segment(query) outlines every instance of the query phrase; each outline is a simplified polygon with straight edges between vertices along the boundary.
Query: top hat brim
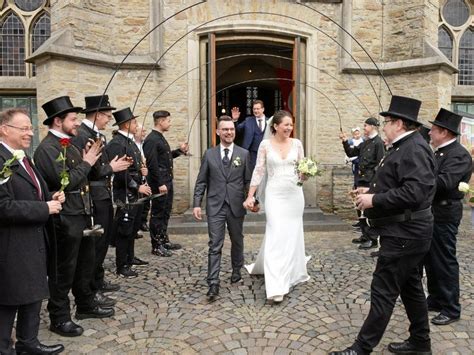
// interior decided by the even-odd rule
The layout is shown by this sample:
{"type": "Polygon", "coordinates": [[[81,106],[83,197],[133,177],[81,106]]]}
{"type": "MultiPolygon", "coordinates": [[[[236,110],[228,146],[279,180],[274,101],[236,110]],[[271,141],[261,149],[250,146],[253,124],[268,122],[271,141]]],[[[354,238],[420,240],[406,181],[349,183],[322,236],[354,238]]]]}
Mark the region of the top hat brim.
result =
{"type": "Polygon", "coordinates": [[[81,113],[85,114],[89,113],[105,111],[109,111],[117,109],[114,107],[108,106],[104,106],[102,107],[90,108],[86,108],[81,111],[81,113]]]}
{"type": "Polygon", "coordinates": [[[391,111],[383,111],[378,114],[384,117],[388,116],[396,118],[401,119],[407,120],[418,125],[422,125],[423,124],[416,119],[410,116],[402,114],[397,112],[391,111]]]}
{"type": "Polygon", "coordinates": [[[71,112],[80,112],[84,109],[81,107],[70,107],[66,109],[58,112],[53,115],[48,117],[43,121],[43,125],[48,125],[52,122],[54,118],[71,112]]]}
{"type": "Polygon", "coordinates": [[[460,133],[460,132],[456,130],[456,131],[451,128],[453,127],[448,127],[448,126],[443,124],[442,122],[430,121],[428,121],[432,124],[442,128],[446,129],[456,135],[459,135],[460,133]]]}
{"type": "Polygon", "coordinates": [[[113,126],[119,126],[117,125],[122,124],[131,120],[139,117],[140,116],[136,116],[134,115],[127,119],[119,122],[115,122],[115,123],[111,125],[113,126]]]}

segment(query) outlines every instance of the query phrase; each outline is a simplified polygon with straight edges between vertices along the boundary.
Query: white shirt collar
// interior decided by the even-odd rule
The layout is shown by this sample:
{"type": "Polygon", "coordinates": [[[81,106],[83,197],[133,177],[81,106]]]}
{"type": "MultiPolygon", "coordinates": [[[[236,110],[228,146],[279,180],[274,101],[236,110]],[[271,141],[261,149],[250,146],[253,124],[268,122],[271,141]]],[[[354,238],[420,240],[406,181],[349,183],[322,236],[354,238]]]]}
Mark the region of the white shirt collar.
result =
{"type": "Polygon", "coordinates": [[[54,135],[59,138],[70,138],[72,137],[64,133],[58,131],[54,129],[49,129],[49,133],[50,132],[54,135]]]}
{"type": "Polygon", "coordinates": [[[400,135],[394,139],[391,143],[391,145],[392,145],[403,138],[415,132],[415,130],[411,130],[413,131],[408,131],[400,135]]]}
{"type": "Polygon", "coordinates": [[[7,150],[11,152],[10,153],[14,154],[15,149],[14,149],[8,145],[8,144],[3,141],[1,142],[0,143],[4,145],[7,150]]]}
{"type": "Polygon", "coordinates": [[[378,132],[377,131],[373,132],[370,136],[369,134],[369,137],[367,138],[372,139],[378,135],[378,132]]]}
{"type": "Polygon", "coordinates": [[[134,143],[135,141],[133,134],[129,133],[128,131],[118,130],[118,134],[119,133],[126,137],[127,138],[131,139],[134,143]]]}
{"type": "Polygon", "coordinates": [[[435,148],[437,150],[441,148],[445,147],[453,143],[458,139],[456,138],[454,138],[442,144],[435,148]]]}
{"type": "Polygon", "coordinates": [[[229,156],[228,154],[229,160],[232,155],[234,147],[234,143],[233,143],[228,147],[224,147],[221,143],[220,146],[220,150],[222,159],[225,155],[224,149],[229,149],[229,156]]]}
{"type": "Polygon", "coordinates": [[[97,133],[100,133],[96,125],[94,125],[94,123],[87,119],[84,119],[82,122],[84,125],[93,130],[97,133]]]}

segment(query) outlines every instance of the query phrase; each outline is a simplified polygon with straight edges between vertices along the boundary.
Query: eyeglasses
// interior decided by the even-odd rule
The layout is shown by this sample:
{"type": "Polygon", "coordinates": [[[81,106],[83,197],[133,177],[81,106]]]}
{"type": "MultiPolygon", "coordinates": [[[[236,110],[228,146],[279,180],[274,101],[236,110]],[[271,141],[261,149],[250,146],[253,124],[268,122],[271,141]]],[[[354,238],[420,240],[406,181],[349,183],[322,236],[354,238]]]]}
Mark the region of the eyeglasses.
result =
{"type": "Polygon", "coordinates": [[[383,126],[385,126],[389,123],[395,121],[394,119],[388,119],[390,120],[385,120],[382,122],[383,126]]]}
{"type": "Polygon", "coordinates": [[[113,115],[111,114],[107,114],[103,112],[98,112],[101,114],[105,116],[110,119],[114,118],[113,117],[113,115]]]}
{"type": "Polygon", "coordinates": [[[25,127],[19,127],[7,124],[4,125],[6,126],[20,130],[23,133],[34,132],[35,128],[33,126],[25,127]]]}

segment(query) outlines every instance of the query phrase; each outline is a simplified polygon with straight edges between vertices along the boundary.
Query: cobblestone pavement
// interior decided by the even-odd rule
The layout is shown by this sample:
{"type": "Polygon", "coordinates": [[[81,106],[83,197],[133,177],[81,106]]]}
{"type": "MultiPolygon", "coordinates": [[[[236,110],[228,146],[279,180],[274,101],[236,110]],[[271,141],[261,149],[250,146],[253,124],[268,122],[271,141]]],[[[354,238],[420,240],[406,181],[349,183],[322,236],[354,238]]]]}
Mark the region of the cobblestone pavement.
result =
{"type": "MultiPolygon", "coordinates": [[[[244,282],[235,286],[230,284],[230,255],[228,238],[223,255],[220,296],[213,304],[206,301],[207,286],[205,282],[207,257],[207,235],[173,236],[172,241],[183,243],[184,249],[176,252],[172,258],[156,258],[150,254],[148,235],[136,242],[137,256],[150,261],[149,267],[137,268],[140,277],[129,280],[116,277],[113,272],[113,250],[109,254],[106,265],[109,279],[122,285],[120,291],[109,295],[117,299],[116,315],[110,319],[77,321],[86,329],[84,335],[77,338],[62,338],[47,330],[49,323],[46,311],[42,312],[40,339],[46,343],[62,342],[66,347],[66,353],[129,354],[153,353],[166,354],[226,353],[231,354],[324,354],[333,349],[342,349],[352,343],[369,309],[369,287],[375,263],[367,251],[358,251],[350,241],[355,235],[352,231],[339,232],[315,232],[306,234],[306,253],[312,256],[308,268],[311,280],[294,288],[281,304],[275,305],[265,302],[264,277],[250,276],[243,270],[244,282]]],[[[431,331],[434,354],[474,354],[474,330],[473,229],[466,217],[460,232],[458,248],[461,270],[462,320],[444,327],[431,326],[431,331]]],[[[387,343],[407,338],[408,322],[402,305],[399,301],[384,337],[374,354],[387,354],[387,343]]],[[[262,235],[245,235],[246,261],[253,261],[262,239],[262,235]]]]}

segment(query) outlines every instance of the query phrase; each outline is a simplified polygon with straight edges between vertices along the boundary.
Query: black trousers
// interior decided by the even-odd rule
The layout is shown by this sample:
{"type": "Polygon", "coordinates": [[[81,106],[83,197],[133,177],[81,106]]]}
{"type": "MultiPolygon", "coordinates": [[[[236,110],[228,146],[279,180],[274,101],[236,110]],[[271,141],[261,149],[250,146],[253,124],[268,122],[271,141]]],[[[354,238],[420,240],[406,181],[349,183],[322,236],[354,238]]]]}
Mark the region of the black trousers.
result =
{"type": "Polygon", "coordinates": [[[244,217],[235,217],[232,212],[230,206],[226,203],[224,203],[219,213],[213,216],[208,216],[208,224],[209,240],[208,244],[209,248],[208,255],[208,268],[207,281],[208,285],[219,285],[219,277],[221,261],[221,257],[225,236],[225,230],[226,224],[231,240],[231,260],[233,269],[238,269],[242,268],[244,261],[243,251],[244,249],[243,223],[244,217]]]}
{"type": "Polygon", "coordinates": [[[53,218],[57,242],[57,280],[49,279],[50,298],[47,307],[49,312],[50,318],[53,323],[65,322],[71,319],[70,310],[69,292],[71,289],[74,296],[77,309],[79,312],[90,310],[94,305],[93,298],[94,294],[91,288],[91,283],[93,278],[95,254],[95,243],[93,237],[83,237],[83,231],[86,227],[86,215],[60,215],[53,218]]]}
{"type": "Polygon", "coordinates": [[[171,215],[173,199],[173,185],[171,181],[167,186],[168,188],[168,193],[153,200],[152,201],[150,223],[150,231],[153,237],[157,237],[160,235],[167,233],[168,223],[171,215]]]}
{"type": "Polygon", "coordinates": [[[371,304],[369,313],[352,347],[361,354],[369,354],[380,341],[390,320],[396,300],[400,295],[410,323],[409,331],[410,335],[408,341],[421,349],[430,349],[429,327],[427,306],[422,284],[419,268],[430,246],[430,240],[414,240],[381,236],[381,248],[371,286],[371,304]]]}
{"type": "Polygon", "coordinates": [[[127,265],[131,265],[134,257],[134,248],[135,236],[139,229],[141,222],[141,216],[143,205],[139,203],[139,205],[130,205],[127,210],[120,208],[117,209],[113,229],[115,234],[116,256],[116,265],[117,269],[127,265]]]}
{"type": "Polygon", "coordinates": [[[11,338],[15,317],[17,314],[16,332],[17,344],[20,343],[29,346],[35,346],[39,344],[39,342],[37,338],[40,320],[41,300],[30,304],[9,306],[5,305],[0,305],[0,354],[15,354],[12,348],[12,342],[11,338]]]}
{"type": "Polygon", "coordinates": [[[148,216],[151,208],[151,204],[150,202],[146,202],[145,204],[144,202],[143,208],[141,222],[141,224],[146,223],[148,223],[148,216]]]}
{"type": "Polygon", "coordinates": [[[98,237],[94,237],[95,247],[95,255],[94,276],[91,285],[92,290],[95,292],[101,288],[104,282],[104,275],[105,271],[103,265],[107,253],[111,238],[112,232],[111,230],[113,221],[113,207],[111,199],[106,199],[108,200],[93,201],[94,205],[94,219],[96,224],[100,224],[104,229],[104,234],[98,237]]]}
{"type": "Polygon", "coordinates": [[[459,276],[459,266],[456,255],[456,245],[459,222],[455,223],[434,223],[433,238],[430,250],[425,259],[425,268],[427,277],[428,295],[427,301],[429,306],[440,310],[443,315],[454,318],[460,317],[461,312],[461,308],[459,300],[460,293],[459,276]]]}

